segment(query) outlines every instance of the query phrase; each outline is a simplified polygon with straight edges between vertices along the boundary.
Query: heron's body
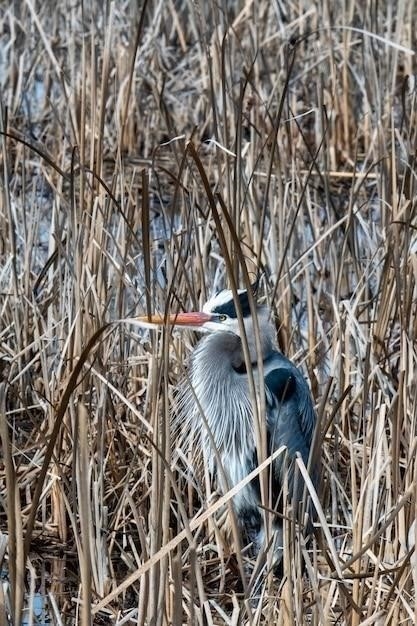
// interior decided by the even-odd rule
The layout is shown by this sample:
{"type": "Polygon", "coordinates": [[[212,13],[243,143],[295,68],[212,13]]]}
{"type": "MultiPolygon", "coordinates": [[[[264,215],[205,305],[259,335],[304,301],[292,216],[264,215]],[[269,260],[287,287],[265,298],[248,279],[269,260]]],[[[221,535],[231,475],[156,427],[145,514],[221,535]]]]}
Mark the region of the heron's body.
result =
{"type": "MultiPolygon", "coordinates": [[[[265,421],[268,456],[283,445],[288,453],[279,455],[274,462],[269,483],[272,487],[269,502],[272,509],[279,508],[285,478],[284,473],[288,471],[288,488],[293,491],[294,460],[298,452],[307,466],[315,422],[315,415],[308,386],[302,374],[292,362],[275,348],[275,330],[268,309],[260,307],[257,313],[258,318],[262,369],[259,365],[252,318],[242,310],[251,363],[251,374],[247,373],[241,337],[236,332],[238,325],[237,319],[231,317],[233,329],[218,330],[207,335],[198,343],[191,357],[190,372],[182,387],[179,413],[177,417],[196,456],[200,451],[219,490],[224,493],[244,479],[258,464],[253,405],[248,377],[252,375],[258,393],[264,393],[265,421]],[[223,468],[218,468],[219,458],[223,468]],[[264,376],[260,380],[260,368],[264,376]],[[218,453],[213,451],[213,443],[218,453]]],[[[259,481],[254,480],[239,490],[233,501],[238,520],[247,537],[254,545],[256,552],[262,546],[264,533],[259,481]]],[[[223,307],[213,300],[204,307],[205,312],[213,311],[220,315],[223,307]]],[[[298,489],[294,496],[301,499],[303,484],[300,479],[298,489]]]]}
{"type": "MultiPolygon", "coordinates": [[[[258,396],[263,393],[265,411],[264,420],[268,456],[284,445],[287,454],[281,454],[274,460],[268,483],[271,487],[269,498],[270,508],[280,513],[282,505],[282,491],[285,479],[292,499],[301,500],[304,485],[301,480],[294,481],[295,458],[298,452],[307,466],[315,423],[315,414],[308,385],[298,368],[276,348],[274,327],[267,307],[257,307],[258,343],[250,310],[247,291],[241,290],[239,297],[250,362],[250,373],[247,369],[234,300],[231,292],[223,291],[205,305],[202,313],[181,313],[169,320],[174,324],[190,327],[208,333],[197,345],[192,354],[189,373],[181,389],[176,423],[182,433],[181,444],[189,448],[194,459],[200,454],[219,490],[224,493],[244,479],[258,464],[253,401],[248,376],[252,376],[258,396]]],[[[257,552],[264,544],[263,519],[259,481],[255,478],[234,496],[233,504],[244,538],[249,540],[257,552]]],[[[278,545],[282,546],[282,527],[277,516],[275,523],[278,545]]]]}

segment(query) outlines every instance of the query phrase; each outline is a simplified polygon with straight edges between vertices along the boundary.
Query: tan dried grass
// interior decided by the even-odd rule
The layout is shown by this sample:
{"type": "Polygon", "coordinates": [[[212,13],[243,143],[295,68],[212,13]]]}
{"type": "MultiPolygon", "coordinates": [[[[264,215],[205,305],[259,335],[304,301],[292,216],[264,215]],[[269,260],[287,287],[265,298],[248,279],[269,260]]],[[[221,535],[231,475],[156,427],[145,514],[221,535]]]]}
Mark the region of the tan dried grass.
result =
{"type": "MultiPolygon", "coordinates": [[[[2,166],[0,218],[0,432],[3,462],[0,471],[0,559],[5,586],[0,591],[1,623],[38,623],[48,615],[54,623],[176,624],[380,624],[417,622],[413,569],[416,468],[416,290],[417,260],[415,199],[416,93],[413,86],[416,2],[372,3],[203,3],[179,1],[130,3],[38,4],[29,0],[0,7],[1,154],[2,166]],[[312,546],[299,541],[285,551],[285,581],[262,576],[255,589],[243,572],[244,555],[233,553],[216,528],[216,513],[232,495],[208,501],[206,487],[171,470],[169,417],[175,388],[195,339],[167,330],[147,334],[119,321],[139,313],[197,307],[221,284],[242,285],[261,268],[267,299],[276,311],[280,347],[303,367],[310,381],[321,424],[317,453],[322,459],[322,483],[318,497],[311,490],[318,521],[312,546]],[[41,618],[35,616],[39,596],[43,602],[41,618]]],[[[295,538],[289,512],[285,533],[295,538]]]]}

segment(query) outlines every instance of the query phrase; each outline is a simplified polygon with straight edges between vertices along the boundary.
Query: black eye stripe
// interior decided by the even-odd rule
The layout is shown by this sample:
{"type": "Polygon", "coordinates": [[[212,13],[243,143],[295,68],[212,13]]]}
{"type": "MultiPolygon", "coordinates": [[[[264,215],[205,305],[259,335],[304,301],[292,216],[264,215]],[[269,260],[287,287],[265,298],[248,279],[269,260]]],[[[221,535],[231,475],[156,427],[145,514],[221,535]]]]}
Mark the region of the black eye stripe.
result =
{"type": "Polygon", "coordinates": [[[216,306],[213,310],[213,313],[220,315],[226,315],[231,318],[235,318],[237,317],[234,303],[233,301],[220,305],[216,306]]]}
{"type": "MultiPolygon", "coordinates": [[[[233,298],[230,301],[223,304],[217,306],[213,309],[213,313],[227,315],[228,317],[236,319],[237,317],[236,309],[235,304],[233,298]]],[[[246,317],[250,315],[249,299],[246,291],[238,295],[239,299],[243,316],[246,317]]]]}

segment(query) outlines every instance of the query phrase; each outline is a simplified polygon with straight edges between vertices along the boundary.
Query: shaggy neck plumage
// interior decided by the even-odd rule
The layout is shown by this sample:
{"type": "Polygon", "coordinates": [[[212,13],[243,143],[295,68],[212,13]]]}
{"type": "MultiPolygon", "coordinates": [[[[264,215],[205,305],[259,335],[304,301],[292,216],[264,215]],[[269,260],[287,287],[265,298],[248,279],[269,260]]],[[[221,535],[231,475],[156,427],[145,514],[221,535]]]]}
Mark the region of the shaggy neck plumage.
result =
{"type": "MultiPolygon", "coordinates": [[[[246,376],[239,375],[234,368],[241,364],[243,358],[241,342],[239,337],[231,333],[217,333],[208,336],[202,340],[195,350],[193,356],[191,370],[191,380],[197,399],[214,440],[215,445],[221,456],[226,461],[231,458],[242,460],[252,454],[254,443],[252,407],[246,376]]],[[[202,444],[208,458],[213,459],[210,441],[203,419],[199,418],[202,444]]]]}
{"type": "MultiPolygon", "coordinates": [[[[209,429],[224,466],[234,466],[232,482],[244,477],[239,468],[246,467],[248,460],[253,458],[255,444],[252,401],[250,395],[241,340],[236,332],[218,331],[206,335],[199,343],[192,354],[189,382],[183,386],[182,415],[186,415],[186,422],[194,433],[193,440],[202,453],[212,471],[216,465],[209,429]]],[[[258,316],[260,331],[262,360],[266,359],[273,351],[275,330],[266,309],[260,309],[258,316]]],[[[245,318],[245,326],[252,369],[256,384],[258,355],[254,339],[255,335],[251,318],[245,318]]]]}

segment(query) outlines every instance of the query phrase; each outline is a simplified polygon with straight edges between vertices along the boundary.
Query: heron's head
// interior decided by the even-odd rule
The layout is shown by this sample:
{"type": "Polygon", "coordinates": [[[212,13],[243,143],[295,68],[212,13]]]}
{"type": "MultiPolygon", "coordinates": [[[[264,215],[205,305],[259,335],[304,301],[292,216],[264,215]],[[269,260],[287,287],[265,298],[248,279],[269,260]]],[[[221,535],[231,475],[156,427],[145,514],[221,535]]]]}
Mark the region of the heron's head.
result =
{"type": "MultiPolygon", "coordinates": [[[[165,316],[155,315],[136,318],[137,322],[144,326],[165,325],[181,328],[185,328],[209,334],[226,333],[232,334],[237,337],[241,337],[241,327],[239,322],[238,307],[240,308],[246,336],[251,352],[255,350],[255,327],[251,309],[248,290],[242,289],[237,291],[238,301],[237,305],[231,290],[223,290],[207,301],[203,307],[202,311],[182,312],[165,316]]],[[[275,329],[268,307],[256,304],[256,312],[263,355],[265,356],[275,347],[275,329]]]]}

